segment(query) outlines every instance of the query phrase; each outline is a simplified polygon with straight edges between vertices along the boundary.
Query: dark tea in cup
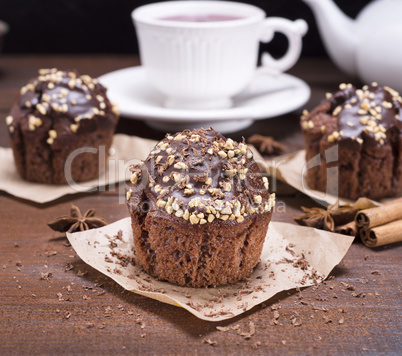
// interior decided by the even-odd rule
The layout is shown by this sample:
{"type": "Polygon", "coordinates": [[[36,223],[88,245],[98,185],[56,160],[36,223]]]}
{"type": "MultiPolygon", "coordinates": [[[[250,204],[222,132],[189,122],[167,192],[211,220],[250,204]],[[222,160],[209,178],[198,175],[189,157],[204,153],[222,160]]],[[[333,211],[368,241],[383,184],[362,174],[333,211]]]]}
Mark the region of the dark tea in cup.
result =
{"type": "Polygon", "coordinates": [[[229,15],[217,14],[187,14],[185,15],[178,15],[159,18],[160,20],[171,21],[194,22],[210,22],[225,21],[238,20],[243,18],[245,17],[229,15]]]}

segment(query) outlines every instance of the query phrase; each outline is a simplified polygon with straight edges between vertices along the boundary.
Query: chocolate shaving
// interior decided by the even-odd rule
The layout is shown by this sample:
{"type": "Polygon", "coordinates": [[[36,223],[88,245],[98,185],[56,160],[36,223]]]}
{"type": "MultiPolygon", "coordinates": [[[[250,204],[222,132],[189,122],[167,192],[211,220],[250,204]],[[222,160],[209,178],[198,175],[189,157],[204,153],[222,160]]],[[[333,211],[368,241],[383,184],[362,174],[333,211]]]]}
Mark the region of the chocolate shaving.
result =
{"type": "Polygon", "coordinates": [[[290,318],[291,322],[294,327],[301,326],[302,324],[302,323],[299,317],[298,313],[294,312],[290,318]]]}
{"type": "Polygon", "coordinates": [[[355,289],[355,287],[353,285],[345,283],[346,282],[341,281],[340,283],[348,290],[354,291],[355,289]]]}
{"type": "Polygon", "coordinates": [[[218,345],[217,344],[217,342],[215,341],[210,340],[212,339],[206,338],[202,340],[204,341],[203,342],[208,344],[212,346],[218,345]]]}
{"type": "Polygon", "coordinates": [[[261,343],[262,342],[258,341],[256,342],[252,345],[253,350],[254,349],[257,349],[260,345],[261,347],[261,343]]]}
{"type": "Polygon", "coordinates": [[[251,320],[249,323],[249,331],[241,331],[239,328],[238,333],[239,335],[244,337],[246,339],[250,339],[255,333],[255,326],[253,322],[251,320]]]}
{"type": "Polygon", "coordinates": [[[71,270],[74,269],[74,265],[73,265],[70,263],[69,263],[65,266],[65,270],[66,272],[71,270]]]}
{"type": "Polygon", "coordinates": [[[220,331],[227,332],[233,329],[231,328],[233,327],[225,327],[217,326],[216,329],[220,331]]]}
{"type": "Polygon", "coordinates": [[[231,330],[233,330],[237,331],[237,334],[245,338],[246,339],[250,339],[255,333],[255,325],[251,320],[249,323],[249,330],[247,331],[242,331],[239,324],[232,326],[223,327],[219,326],[215,327],[220,331],[227,332],[231,330]]]}
{"type": "Polygon", "coordinates": [[[51,279],[53,275],[52,272],[44,272],[46,273],[41,273],[41,279],[44,280],[49,280],[51,279]]]}

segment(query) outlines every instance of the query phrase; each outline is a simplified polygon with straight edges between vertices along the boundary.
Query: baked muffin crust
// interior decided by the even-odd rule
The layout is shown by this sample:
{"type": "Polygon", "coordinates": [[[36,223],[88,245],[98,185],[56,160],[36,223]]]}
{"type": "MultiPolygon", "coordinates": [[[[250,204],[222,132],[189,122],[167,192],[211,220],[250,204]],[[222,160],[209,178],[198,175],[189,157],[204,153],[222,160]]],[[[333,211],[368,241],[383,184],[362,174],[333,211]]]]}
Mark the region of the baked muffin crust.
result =
{"type": "Polygon", "coordinates": [[[132,219],[134,239],[138,261],[148,273],[160,279],[164,279],[178,284],[196,287],[232,283],[250,274],[258,260],[265,237],[275,200],[275,196],[268,193],[268,180],[261,176],[258,166],[246,144],[227,139],[212,129],[200,129],[167,136],[157,144],[143,164],[132,167],[131,187],[127,194],[128,205],[132,219]]]}
{"type": "MultiPolygon", "coordinates": [[[[6,123],[10,133],[10,139],[18,172],[25,179],[38,182],[57,184],[66,183],[64,172],[64,164],[69,154],[79,148],[97,148],[101,145],[105,145],[107,151],[111,143],[113,132],[118,120],[118,108],[110,102],[106,95],[106,89],[97,80],[86,75],[79,75],[75,70],[63,71],[53,69],[39,69],[39,76],[21,88],[19,97],[6,119],[6,123]]],[[[74,181],[83,181],[96,177],[99,173],[99,160],[96,154],[90,153],[82,153],[72,165],[72,177],[74,181]]]]}
{"type": "Polygon", "coordinates": [[[307,184],[312,188],[325,191],[331,188],[328,184],[339,184],[339,195],[353,199],[364,196],[376,199],[395,195],[402,187],[401,135],[402,121],[402,99],[398,92],[386,86],[382,87],[373,82],[370,86],[366,85],[361,89],[357,89],[350,84],[341,84],[339,91],[333,94],[327,94],[327,98],[310,113],[305,112],[301,120],[301,125],[306,143],[306,160],[308,161],[317,155],[321,157],[321,165],[307,171],[307,184]],[[338,146],[338,162],[327,162],[326,153],[333,146],[338,146]],[[327,176],[327,168],[338,164],[339,169],[339,179],[331,183],[331,177],[327,176]]]}

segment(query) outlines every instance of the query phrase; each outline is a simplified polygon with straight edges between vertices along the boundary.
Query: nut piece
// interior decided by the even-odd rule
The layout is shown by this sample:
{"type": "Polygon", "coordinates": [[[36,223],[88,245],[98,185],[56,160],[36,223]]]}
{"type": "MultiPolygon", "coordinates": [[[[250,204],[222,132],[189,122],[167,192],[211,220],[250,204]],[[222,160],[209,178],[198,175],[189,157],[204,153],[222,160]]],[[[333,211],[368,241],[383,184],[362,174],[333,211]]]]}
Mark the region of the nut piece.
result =
{"type": "Polygon", "coordinates": [[[221,158],[226,158],[227,156],[227,154],[223,151],[222,150],[218,152],[219,156],[223,157],[221,158]]]}
{"type": "Polygon", "coordinates": [[[131,175],[130,179],[131,183],[136,184],[138,179],[138,175],[137,172],[135,172],[131,175]]]}
{"type": "Polygon", "coordinates": [[[74,133],[76,133],[78,129],[79,126],[76,124],[71,124],[70,126],[70,130],[74,133]]]}
{"type": "Polygon", "coordinates": [[[54,130],[49,130],[48,135],[49,133],[49,138],[47,139],[47,143],[50,145],[54,143],[54,141],[57,137],[57,132],[54,130]]]}
{"type": "Polygon", "coordinates": [[[28,120],[29,120],[28,123],[29,129],[30,131],[34,131],[36,127],[40,127],[42,125],[42,121],[41,119],[36,117],[32,115],[31,115],[28,120]]]}
{"type": "Polygon", "coordinates": [[[46,109],[42,104],[38,103],[36,106],[37,110],[43,115],[46,115],[46,109]]]}
{"type": "Polygon", "coordinates": [[[184,213],[182,209],[178,209],[175,214],[175,216],[180,218],[181,217],[185,214],[184,213]]]}
{"type": "Polygon", "coordinates": [[[57,138],[57,132],[54,130],[49,130],[49,137],[53,138],[53,139],[57,138]]]}
{"type": "Polygon", "coordinates": [[[200,219],[194,214],[191,214],[189,219],[191,224],[198,224],[200,219]]]}
{"type": "Polygon", "coordinates": [[[259,195],[257,195],[253,197],[254,202],[258,204],[261,204],[262,200],[262,197],[259,195]]]}
{"type": "Polygon", "coordinates": [[[12,124],[13,120],[13,117],[10,115],[5,118],[6,123],[8,126],[12,124]]]}
{"type": "Polygon", "coordinates": [[[269,187],[269,182],[267,177],[263,177],[262,179],[264,183],[264,186],[268,191],[269,187]]]}
{"type": "Polygon", "coordinates": [[[165,203],[167,202],[161,199],[159,199],[156,204],[158,208],[159,207],[163,207],[162,208],[166,206],[167,203],[165,203]]]}

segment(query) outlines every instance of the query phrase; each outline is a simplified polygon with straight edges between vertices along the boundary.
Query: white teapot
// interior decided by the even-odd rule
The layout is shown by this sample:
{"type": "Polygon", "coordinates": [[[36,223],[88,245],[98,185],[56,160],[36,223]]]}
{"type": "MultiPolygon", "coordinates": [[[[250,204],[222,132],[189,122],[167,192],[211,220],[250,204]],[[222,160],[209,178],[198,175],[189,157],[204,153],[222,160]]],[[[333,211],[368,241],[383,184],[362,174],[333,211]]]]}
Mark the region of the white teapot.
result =
{"type": "Polygon", "coordinates": [[[320,32],[329,55],[338,67],[345,72],[352,75],[358,75],[364,83],[377,82],[381,85],[387,85],[402,92],[402,0],[376,0],[368,4],[359,14],[355,21],[341,12],[332,0],[302,0],[310,6],[316,18],[320,32]]]}

